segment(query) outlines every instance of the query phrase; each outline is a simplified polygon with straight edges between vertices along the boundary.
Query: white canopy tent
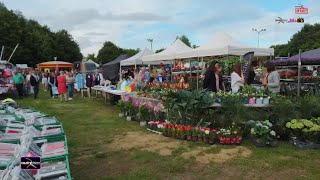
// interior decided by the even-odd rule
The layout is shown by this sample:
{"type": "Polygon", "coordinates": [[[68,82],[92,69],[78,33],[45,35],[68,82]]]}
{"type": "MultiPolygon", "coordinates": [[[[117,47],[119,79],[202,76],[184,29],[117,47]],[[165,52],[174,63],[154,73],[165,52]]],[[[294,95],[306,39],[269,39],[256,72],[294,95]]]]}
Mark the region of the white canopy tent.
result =
{"type": "Polygon", "coordinates": [[[89,63],[92,63],[96,65],[96,67],[99,67],[99,64],[90,59],[85,62],[89,63]]]}
{"type": "Polygon", "coordinates": [[[183,53],[179,53],[176,57],[178,59],[190,58],[195,57],[218,56],[223,55],[233,55],[240,56],[252,51],[253,51],[255,56],[267,56],[274,55],[274,49],[272,48],[256,48],[242,44],[236,40],[226,33],[220,32],[215,35],[212,41],[207,44],[183,53]]]}
{"type": "Polygon", "coordinates": [[[180,54],[188,52],[192,50],[192,48],[191,48],[186,45],[179,39],[177,39],[173,44],[168,47],[163,51],[156,54],[151,55],[142,57],[143,64],[158,64],[163,63],[166,61],[172,61],[177,58],[177,55],[180,54]]]}
{"type": "Polygon", "coordinates": [[[135,55],[127,59],[120,61],[120,66],[126,66],[137,65],[141,65],[143,64],[142,59],[142,57],[149,55],[155,54],[152,51],[147,48],[146,48],[142,51],[141,51],[135,55]]]}

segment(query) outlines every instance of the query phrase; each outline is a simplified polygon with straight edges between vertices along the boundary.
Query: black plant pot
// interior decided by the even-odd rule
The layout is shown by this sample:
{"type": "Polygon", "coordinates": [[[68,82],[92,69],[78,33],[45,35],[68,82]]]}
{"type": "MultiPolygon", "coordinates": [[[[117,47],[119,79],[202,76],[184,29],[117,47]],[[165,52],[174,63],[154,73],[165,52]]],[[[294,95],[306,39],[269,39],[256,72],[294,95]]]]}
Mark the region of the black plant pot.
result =
{"type": "Polygon", "coordinates": [[[256,147],[265,147],[266,146],[266,142],[264,140],[257,138],[252,138],[252,143],[255,144],[256,147]]]}

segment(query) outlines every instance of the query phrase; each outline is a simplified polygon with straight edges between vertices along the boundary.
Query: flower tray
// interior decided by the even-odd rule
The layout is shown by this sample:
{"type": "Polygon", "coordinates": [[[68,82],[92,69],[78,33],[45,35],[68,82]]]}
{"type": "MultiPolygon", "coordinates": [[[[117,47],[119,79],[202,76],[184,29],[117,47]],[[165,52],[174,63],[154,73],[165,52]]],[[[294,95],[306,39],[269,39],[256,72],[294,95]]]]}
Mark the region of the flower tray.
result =
{"type": "Polygon", "coordinates": [[[305,141],[295,140],[291,142],[297,147],[303,149],[320,149],[320,144],[311,142],[309,141],[305,141]]]}
{"type": "Polygon", "coordinates": [[[155,133],[161,135],[164,133],[158,131],[152,130],[148,128],[147,129],[147,130],[153,133],[155,133]]]}

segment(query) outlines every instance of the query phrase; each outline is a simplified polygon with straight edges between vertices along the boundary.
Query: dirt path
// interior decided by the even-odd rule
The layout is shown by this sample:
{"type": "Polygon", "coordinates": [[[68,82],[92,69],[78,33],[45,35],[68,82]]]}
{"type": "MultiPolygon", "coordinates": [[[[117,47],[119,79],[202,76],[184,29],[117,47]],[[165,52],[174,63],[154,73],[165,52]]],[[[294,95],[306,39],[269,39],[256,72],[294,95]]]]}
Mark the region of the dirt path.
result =
{"type": "Polygon", "coordinates": [[[188,145],[189,142],[181,141],[169,138],[154,134],[149,133],[137,132],[129,132],[124,135],[118,135],[114,137],[113,141],[110,145],[111,150],[128,150],[137,148],[138,149],[159,153],[162,156],[170,156],[176,151],[181,149],[182,152],[178,154],[183,158],[188,159],[193,158],[200,163],[204,164],[208,164],[212,162],[217,163],[223,163],[234,158],[243,158],[251,156],[251,150],[245,147],[240,146],[232,147],[228,147],[224,148],[220,146],[214,145],[207,147],[198,146],[194,148],[190,148],[188,145]]]}

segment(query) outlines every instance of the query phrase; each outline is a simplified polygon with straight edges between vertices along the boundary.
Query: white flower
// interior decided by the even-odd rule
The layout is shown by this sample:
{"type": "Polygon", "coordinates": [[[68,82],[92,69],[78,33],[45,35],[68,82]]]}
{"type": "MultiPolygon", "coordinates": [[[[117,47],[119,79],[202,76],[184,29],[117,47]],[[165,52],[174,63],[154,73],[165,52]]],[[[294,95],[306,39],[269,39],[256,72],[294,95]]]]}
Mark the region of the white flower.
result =
{"type": "Polygon", "coordinates": [[[269,127],[265,125],[263,125],[262,128],[269,129],[269,127]]]}
{"type": "Polygon", "coordinates": [[[268,122],[267,121],[267,125],[270,127],[274,126],[271,124],[273,123],[268,122]]]}
{"type": "Polygon", "coordinates": [[[255,134],[254,128],[251,128],[251,134],[255,134]]]}
{"type": "Polygon", "coordinates": [[[157,126],[158,128],[162,128],[165,127],[161,124],[158,124],[157,126]]]}
{"type": "Polygon", "coordinates": [[[276,135],[275,131],[271,130],[273,131],[270,131],[270,133],[272,136],[276,136],[276,135]]]}
{"type": "Polygon", "coordinates": [[[255,125],[261,127],[262,127],[262,126],[261,122],[259,122],[255,125]]]}
{"type": "Polygon", "coordinates": [[[208,134],[211,132],[209,130],[205,130],[205,134],[209,135],[208,134]]]}

